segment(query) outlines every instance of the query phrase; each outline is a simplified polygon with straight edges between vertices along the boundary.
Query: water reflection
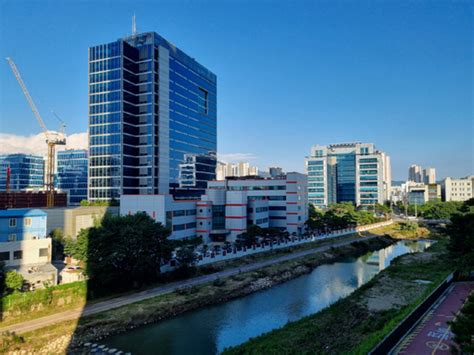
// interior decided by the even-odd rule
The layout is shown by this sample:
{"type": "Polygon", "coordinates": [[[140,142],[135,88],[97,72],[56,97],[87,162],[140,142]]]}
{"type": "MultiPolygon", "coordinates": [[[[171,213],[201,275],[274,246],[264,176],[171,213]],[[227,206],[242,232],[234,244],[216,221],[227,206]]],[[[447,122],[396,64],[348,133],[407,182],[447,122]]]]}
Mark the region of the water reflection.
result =
{"type": "Polygon", "coordinates": [[[424,250],[431,242],[401,242],[378,251],[369,253],[361,257],[318,267],[311,273],[266,290],[222,304],[190,312],[183,315],[106,339],[105,342],[108,346],[136,354],[203,354],[218,353],[226,347],[239,344],[253,337],[282,326],[289,322],[317,312],[350,293],[368,281],[381,270],[388,266],[393,259],[400,255],[424,250]]]}

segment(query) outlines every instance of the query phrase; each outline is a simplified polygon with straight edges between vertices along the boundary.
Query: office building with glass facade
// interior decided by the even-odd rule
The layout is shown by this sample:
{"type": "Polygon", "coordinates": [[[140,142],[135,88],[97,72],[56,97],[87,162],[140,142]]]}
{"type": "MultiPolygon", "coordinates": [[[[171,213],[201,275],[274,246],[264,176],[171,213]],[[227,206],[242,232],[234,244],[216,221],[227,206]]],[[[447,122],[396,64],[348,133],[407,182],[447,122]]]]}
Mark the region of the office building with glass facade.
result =
{"type": "Polygon", "coordinates": [[[68,196],[68,204],[73,205],[78,205],[83,200],[87,200],[88,167],[88,151],[84,149],[75,150],[57,151],[57,164],[56,187],[61,190],[67,192],[68,196]]]}
{"type": "Polygon", "coordinates": [[[8,155],[0,155],[0,191],[5,191],[7,183],[7,169],[10,168],[10,191],[43,189],[44,185],[45,163],[43,157],[34,155],[22,154],[10,154],[8,155]]]}
{"type": "Polygon", "coordinates": [[[185,163],[185,154],[211,154],[216,152],[217,144],[216,133],[216,75],[156,33],[150,32],[133,35],[110,43],[89,48],[89,200],[96,200],[117,198],[123,194],[168,194],[171,187],[179,187],[179,164],[185,163]]]}
{"type": "Polygon", "coordinates": [[[351,202],[358,206],[368,206],[377,203],[383,203],[389,199],[391,184],[391,177],[390,158],[384,153],[376,150],[373,143],[346,143],[326,146],[314,145],[311,150],[311,156],[306,158],[306,170],[308,177],[308,201],[319,208],[326,208],[329,204],[341,202],[351,202]]]}

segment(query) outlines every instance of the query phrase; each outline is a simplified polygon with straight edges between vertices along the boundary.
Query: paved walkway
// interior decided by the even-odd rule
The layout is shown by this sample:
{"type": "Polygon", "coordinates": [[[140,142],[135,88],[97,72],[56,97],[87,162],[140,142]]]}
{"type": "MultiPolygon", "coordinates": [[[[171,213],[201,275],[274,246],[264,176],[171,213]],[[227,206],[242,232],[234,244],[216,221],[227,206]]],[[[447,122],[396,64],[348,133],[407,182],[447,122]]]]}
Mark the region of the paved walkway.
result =
{"type": "Polygon", "coordinates": [[[455,344],[452,339],[454,335],[451,331],[448,322],[454,319],[457,314],[466,300],[470,292],[474,292],[474,282],[463,282],[461,283],[455,283],[442,297],[423,318],[416,328],[409,333],[394,353],[408,355],[414,354],[419,355],[430,354],[435,355],[450,354],[450,347],[455,344]]]}
{"type": "Polygon", "coordinates": [[[228,269],[215,273],[175,282],[129,295],[126,295],[111,299],[91,304],[83,308],[62,312],[1,328],[0,332],[9,331],[17,333],[22,333],[31,331],[57,323],[95,314],[123,306],[173,292],[179,288],[188,287],[201,284],[212,281],[218,278],[223,278],[238,274],[242,272],[247,272],[259,269],[267,266],[295,259],[315,253],[327,251],[332,247],[337,247],[350,244],[355,241],[359,241],[371,239],[377,236],[368,236],[350,240],[338,241],[322,246],[285,255],[267,260],[261,261],[239,267],[228,269]]]}

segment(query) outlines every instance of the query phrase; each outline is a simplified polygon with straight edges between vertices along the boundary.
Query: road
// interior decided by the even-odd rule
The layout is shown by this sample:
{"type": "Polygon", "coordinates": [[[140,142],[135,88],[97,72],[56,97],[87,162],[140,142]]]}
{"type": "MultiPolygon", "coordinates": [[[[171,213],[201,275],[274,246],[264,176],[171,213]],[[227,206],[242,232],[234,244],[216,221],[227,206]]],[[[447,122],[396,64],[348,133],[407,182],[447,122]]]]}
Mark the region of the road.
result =
{"type": "Polygon", "coordinates": [[[405,338],[392,354],[414,354],[419,355],[450,354],[451,347],[454,343],[452,339],[454,335],[451,331],[448,322],[453,320],[461,308],[468,296],[470,292],[474,292],[474,282],[460,282],[453,285],[431,309],[427,313],[420,322],[405,338]]]}
{"type": "MultiPolygon", "coordinates": [[[[228,269],[211,274],[171,283],[132,294],[122,296],[91,304],[83,308],[66,311],[1,328],[0,333],[7,331],[14,332],[18,334],[31,331],[55,324],[55,323],[77,319],[106,311],[155,297],[170,293],[178,289],[198,285],[212,281],[218,278],[222,278],[232,276],[244,272],[248,272],[279,263],[303,257],[314,253],[327,251],[332,247],[338,247],[350,244],[356,240],[352,239],[351,240],[339,241],[311,249],[305,250],[250,264],[239,267],[228,269]]],[[[375,238],[375,236],[360,237],[356,239],[359,241],[375,238]]]]}

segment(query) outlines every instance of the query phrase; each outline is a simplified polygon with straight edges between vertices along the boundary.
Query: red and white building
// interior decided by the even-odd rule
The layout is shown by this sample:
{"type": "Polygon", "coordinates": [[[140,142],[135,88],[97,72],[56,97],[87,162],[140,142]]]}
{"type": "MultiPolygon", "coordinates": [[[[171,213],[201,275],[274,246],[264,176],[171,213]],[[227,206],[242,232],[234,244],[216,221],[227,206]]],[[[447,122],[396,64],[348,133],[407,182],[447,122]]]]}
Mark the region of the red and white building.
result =
{"type": "Polygon", "coordinates": [[[246,231],[248,226],[254,224],[264,228],[271,227],[297,234],[303,232],[304,224],[308,217],[307,182],[306,175],[298,173],[287,173],[286,176],[266,179],[262,178],[239,178],[216,181],[210,181],[205,194],[197,201],[174,201],[171,195],[122,195],[120,206],[121,214],[135,213],[139,211],[143,211],[172,230],[171,238],[179,239],[197,236],[202,238],[205,243],[213,241],[234,241],[238,235],[246,231]]]}

